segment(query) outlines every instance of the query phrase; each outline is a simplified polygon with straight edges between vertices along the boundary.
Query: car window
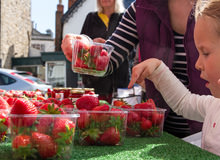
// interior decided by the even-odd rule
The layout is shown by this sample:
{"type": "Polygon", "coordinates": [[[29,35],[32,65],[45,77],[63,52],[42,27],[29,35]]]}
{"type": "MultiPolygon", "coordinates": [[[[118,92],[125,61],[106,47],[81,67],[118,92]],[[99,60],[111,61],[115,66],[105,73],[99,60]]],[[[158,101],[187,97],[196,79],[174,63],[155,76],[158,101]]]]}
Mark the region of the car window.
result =
{"type": "Polygon", "coordinates": [[[0,74],[0,85],[8,85],[16,82],[16,80],[6,75],[2,74],[0,74]]]}

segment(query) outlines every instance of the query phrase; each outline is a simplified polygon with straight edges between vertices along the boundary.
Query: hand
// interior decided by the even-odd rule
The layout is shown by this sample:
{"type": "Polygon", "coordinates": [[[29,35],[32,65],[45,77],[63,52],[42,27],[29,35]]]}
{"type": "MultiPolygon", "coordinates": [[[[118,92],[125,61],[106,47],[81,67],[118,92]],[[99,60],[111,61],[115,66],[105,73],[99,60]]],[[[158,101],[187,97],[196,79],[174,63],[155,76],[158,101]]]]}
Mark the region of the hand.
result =
{"type": "Polygon", "coordinates": [[[130,83],[129,82],[128,88],[132,88],[135,82],[136,83],[143,83],[144,79],[150,76],[158,67],[161,63],[162,62],[158,59],[154,58],[149,58],[151,59],[148,59],[140,63],[133,67],[132,72],[130,83]]]}
{"type": "Polygon", "coordinates": [[[75,35],[73,34],[67,34],[62,41],[61,47],[63,51],[65,56],[66,56],[67,60],[72,61],[72,43],[75,38],[75,35]]]}
{"type": "Polygon", "coordinates": [[[94,37],[93,42],[104,43],[105,43],[106,40],[102,38],[95,38],[94,37]]]}
{"type": "Polygon", "coordinates": [[[71,63],[72,59],[72,49],[73,41],[76,40],[84,41],[82,42],[84,43],[89,46],[89,45],[92,40],[88,36],[84,35],[71,34],[67,34],[62,41],[61,47],[63,51],[65,56],[66,56],[67,60],[69,60],[71,63]]]}

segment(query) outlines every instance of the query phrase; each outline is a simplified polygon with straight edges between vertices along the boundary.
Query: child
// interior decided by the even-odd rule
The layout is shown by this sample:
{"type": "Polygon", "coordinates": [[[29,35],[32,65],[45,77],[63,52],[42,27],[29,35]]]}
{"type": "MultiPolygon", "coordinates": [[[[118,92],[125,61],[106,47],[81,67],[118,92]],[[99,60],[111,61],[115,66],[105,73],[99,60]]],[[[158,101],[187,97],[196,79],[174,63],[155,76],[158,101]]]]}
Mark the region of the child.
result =
{"type": "Polygon", "coordinates": [[[145,61],[135,66],[132,71],[132,77],[130,82],[128,88],[131,88],[135,82],[142,82],[146,77],[153,82],[155,86],[161,93],[164,98],[168,104],[177,114],[182,115],[186,118],[203,122],[202,148],[220,156],[220,0],[200,0],[197,2],[195,15],[196,19],[196,23],[194,33],[194,37],[196,46],[199,52],[199,56],[196,65],[196,69],[201,70],[201,78],[207,81],[206,86],[211,92],[213,96],[202,96],[191,93],[188,89],[186,89],[182,83],[177,79],[163,62],[157,59],[152,58],[145,61]]]}

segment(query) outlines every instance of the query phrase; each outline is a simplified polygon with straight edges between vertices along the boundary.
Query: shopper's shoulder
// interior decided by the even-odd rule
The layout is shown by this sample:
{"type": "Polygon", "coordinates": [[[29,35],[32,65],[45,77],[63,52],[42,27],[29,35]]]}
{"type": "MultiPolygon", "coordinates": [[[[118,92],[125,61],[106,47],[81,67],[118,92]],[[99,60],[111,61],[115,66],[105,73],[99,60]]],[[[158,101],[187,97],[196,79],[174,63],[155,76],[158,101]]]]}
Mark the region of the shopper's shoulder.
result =
{"type": "Polygon", "coordinates": [[[87,16],[93,17],[98,15],[98,14],[97,10],[96,12],[89,12],[87,16]]]}

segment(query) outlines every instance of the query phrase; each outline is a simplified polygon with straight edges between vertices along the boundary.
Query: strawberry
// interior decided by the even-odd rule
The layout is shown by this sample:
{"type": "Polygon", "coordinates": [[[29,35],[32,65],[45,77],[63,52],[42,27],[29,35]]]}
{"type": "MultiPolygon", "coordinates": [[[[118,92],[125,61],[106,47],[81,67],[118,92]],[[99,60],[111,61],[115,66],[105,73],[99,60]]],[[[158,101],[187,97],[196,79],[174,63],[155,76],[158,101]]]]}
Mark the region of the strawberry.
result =
{"type": "Polygon", "coordinates": [[[77,121],[77,125],[79,129],[83,129],[87,127],[88,126],[90,122],[89,118],[90,116],[87,110],[85,109],[80,109],[79,111],[80,117],[78,117],[77,121]]]}
{"type": "Polygon", "coordinates": [[[150,103],[151,103],[153,107],[153,109],[156,109],[156,107],[155,103],[153,99],[149,99],[145,102],[150,103]]]}
{"type": "Polygon", "coordinates": [[[164,114],[155,112],[152,114],[152,124],[155,125],[159,125],[163,122],[164,118],[164,114]]]}
{"type": "Polygon", "coordinates": [[[83,96],[76,100],[76,104],[75,102],[77,108],[80,109],[84,109],[91,110],[95,107],[99,105],[99,100],[98,98],[94,96],[89,96],[89,95],[87,96],[83,96]]]}
{"type": "Polygon", "coordinates": [[[59,104],[61,102],[55,98],[49,98],[44,100],[43,99],[43,103],[52,103],[59,104]]]}
{"type": "Polygon", "coordinates": [[[84,61],[79,58],[77,58],[74,64],[74,67],[87,68],[88,68],[88,66],[84,61]]]}
{"type": "Polygon", "coordinates": [[[34,147],[36,147],[40,156],[45,159],[48,158],[52,157],[57,154],[58,145],[57,147],[57,145],[52,138],[48,135],[42,133],[34,132],[33,131],[31,139],[33,143],[34,147]]]}
{"type": "Polygon", "coordinates": [[[115,145],[119,143],[120,141],[120,134],[118,130],[114,127],[110,127],[108,128],[107,128],[101,136],[100,138],[100,142],[104,144],[111,145],[115,145]]]}
{"type": "Polygon", "coordinates": [[[111,108],[111,112],[112,111],[114,112],[110,115],[115,117],[117,117],[115,118],[120,117],[120,119],[126,118],[124,117],[126,116],[124,112],[123,114],[123,112],[121,109],[115,108],[111,108]]]}
{"type": "Polygon", "coordinates": [[[7,102],[11,108],[14,104],[16,99],[17,98],[10,97],[8,97],[7,102]]]}
{"type": "MultiPolygon", "coordinates": [[[[13,114],[32,114],[37,115],[38,113],[38,111],[36,107],[33,103],[28,100],[23,99],[19,98],[15,101],[13,108],[12,106],[11,111],[10,113],[13,114]]],[[[25,126],[27,127],[32,125],[36,119],[36,117],[34,116],[32,117],[12,117],[11,120],[15,126],[25,126]]]]}
{"type": "Polygon", "coordinates": [[[122,100],[115,100],[113,101],[113,105],[119,107],[127,104],[121,99],[122,100]]]}
{"type": "Polygon", "coordinates": [[[128,125],[132,124],[133,123],[138,122],[142,119],[141,118],[138,113],[137,113],[133,111],[129,111],[127,121],[128,125]]]}
{"type": "Polygon", "coordinates": [[[141,123],[141,127],[140,125],[142,131],[146,131],[152,127],[152,122],[149,120],[142,117],[141,123]]]}
{"type": "Polygon", "coordinates": [[[9,105],[5,99],[1,96],[0,97],[0,109],[9,109],[9,105]]]}
{"type": "Polygon", "coordinates": [[[102,50],[102,46],[92,45],[89,50],[89,51],[91,55],[91,56],[95,57],[99,56],[102,50]]]}
{"type": "Polygon", "coordinates": [[[108,56],[108,52],[104,49],[103,49],[100,54],[100,56],[108,56]]]}
{"type": "Polygon", "coordinates": [[[6,112],[2,112],[1,110],[0,115],[0,142],[3,141],[4,141],[7,129],[8,129],[9,125],[9,120],[7,116],[7,113],[6,112]]]}
{"type": "Polygon", "coordinates": [[[104,122],[108,120],[109,120],[109,117],[110,115],[101,111],[109,111],[109,105],[105,104],[101,105],[103,106],[97,106],[92,109],[92,111],[96,111],[93,113],[91,113],[91,116],[94,121],[99,122],[104,122]]]}
{"type": "Polygon", "coordinates": [[[53,126],[52,134],[54,139],[59,139],[55,141],[59,142],[58,141],[62,143],[64,142],[68,144],[72,142],[72,140],[75,130],[75,125],[71,120],[67,119],[57,118],[54,123],[54,128],[53,126]]]}
{"type": "Polygon", "coordinates": [[[48,133],[50,129],[50,127],[53,122],[53,117],[51,116],[47,116],[49,117],[43,117],[39,118],[38,123],[36,126],[38,132],[43,133],[48,133]]]}
{"type": "Polygon", "coordinates": [[[31,137],[27,135],[18,135],[13,139],[12,144],[12,148],[18,149],[20,147],[26,147],[31,144],[31,137]]]}
{"type": "Polygon", "coordinates": [[[81,40],[76,40],[74,46],[74,48],[78,50],[78,53],[82,54],[87,52],[89,48],[89,46],[81,40]]]}
{"type": "Polygon", "coordinates": [[[62,105],[72,105],[73,104],[72,100],[68,98],[64,98],[61,102],[60,100],[59,106],[62,105]]]}
{"type": "Polygon", "coordinates": [[[65,111],[56,104],[52,103],[46,103],[39,108],[39,112],[42,114],[65,114],[65,111]]]}
{"type": "Polygon", "coordinates": [[[96,70],[100,71],[105,70],[105,69],[107,66],[109,61],[109,57],[107,56],[98,56],[98,58],[96,60],[96,70]]]}

